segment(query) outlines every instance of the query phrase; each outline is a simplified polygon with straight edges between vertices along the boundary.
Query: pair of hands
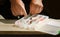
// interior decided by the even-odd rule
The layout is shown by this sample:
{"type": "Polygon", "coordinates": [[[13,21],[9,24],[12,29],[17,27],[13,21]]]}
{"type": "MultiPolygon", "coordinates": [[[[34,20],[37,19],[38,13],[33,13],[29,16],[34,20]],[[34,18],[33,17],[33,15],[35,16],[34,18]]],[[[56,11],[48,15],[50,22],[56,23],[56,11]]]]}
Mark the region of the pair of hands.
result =
{"type": "MultiPolygon", "coordinates": [[[[11,0],[11,10],[14,16],[22,15],[27,16],[26,9],[25,11],[25,6],[22,0],[11,0]]],[[[30,7],[30,14],[32,14],[32,15],[40,13],[43,9],[43,7],[42,0],[31,0],[30,7]]]]}

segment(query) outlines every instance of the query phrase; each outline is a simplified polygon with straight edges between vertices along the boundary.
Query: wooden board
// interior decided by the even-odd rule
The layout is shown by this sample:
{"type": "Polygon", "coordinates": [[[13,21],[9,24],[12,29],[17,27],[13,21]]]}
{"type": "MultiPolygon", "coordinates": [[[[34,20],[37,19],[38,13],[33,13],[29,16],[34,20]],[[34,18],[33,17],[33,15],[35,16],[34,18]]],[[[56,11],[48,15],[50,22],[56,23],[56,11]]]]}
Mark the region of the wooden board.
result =
{"type": "MultiPolygon", "coordinates": [[[[39,32],[31,30],[22,29],[18,27],[15,27],[14,24],[16,20],[6,20],[0,19],[0,34],[47,34],[45,33],[39,32]]],[[[56,20],[59,21],[60,23],[60,20],[56,20]]]]}
{"type": "Polygon", "coordinates": [[[16,20],[6,20],[0,19],[0,34],[47,34],[45,33],[39,32],[31,30],[22,29],[18,27],[15,27],[14,24],[16,20]]]}

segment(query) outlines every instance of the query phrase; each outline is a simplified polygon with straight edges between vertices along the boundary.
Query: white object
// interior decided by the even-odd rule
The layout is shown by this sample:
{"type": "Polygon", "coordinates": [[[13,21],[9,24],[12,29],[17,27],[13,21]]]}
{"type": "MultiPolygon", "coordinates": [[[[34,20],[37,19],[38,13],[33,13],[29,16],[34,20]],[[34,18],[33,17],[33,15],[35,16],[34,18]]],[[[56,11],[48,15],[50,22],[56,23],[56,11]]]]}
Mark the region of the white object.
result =
{"type": "Polygon", "coordinates": [[[15,23],[15,25],[20,27],[21,28],[32,30],[43,32],[50,34],[57,35],[59,30],[60,30],[60,22],[55,21],[51,20],[50,21],[48,16],[41,15],[37,15],[33,17],[34,16],[32,16],[25,19],[24,17],[19,20],[18,19],[15,23]]]}
{"type": "Polygon", "coordinates": [[[4,17],[0,15],[0,19],[6,19],[4,17]]]}
{"type": "Polygon", "coordinates": [[[38,15],[36,17],[32,17],[32,16],[26,19],[24,17],[19,20],[16,21],[15,24],[16,25],[20,27],[21,29],[21,27],[25,28],[29,28],[28,27],[32,29],[33,27],[40,23],[41,24],[45,24],[44,21],[46,21],[48,18],[48,16],[38,15]],[[32,18],[32,19],[31,20],[31,18],[32,18]],[[31,22],[31,23],[30,24],[30,22],[31,22]]]}
{"type": "Polygon", "coordinates": [[[40,25],[41,26],[40,28],[38,24],[35,28],[36,31],[39,31],[44,32],[49,34],[56,35],[60,32],[58,32],[60,29],[60,22],[52,20],[49,20],[47,24],[46,22],[46,24],[42,26],[40,25]]]}

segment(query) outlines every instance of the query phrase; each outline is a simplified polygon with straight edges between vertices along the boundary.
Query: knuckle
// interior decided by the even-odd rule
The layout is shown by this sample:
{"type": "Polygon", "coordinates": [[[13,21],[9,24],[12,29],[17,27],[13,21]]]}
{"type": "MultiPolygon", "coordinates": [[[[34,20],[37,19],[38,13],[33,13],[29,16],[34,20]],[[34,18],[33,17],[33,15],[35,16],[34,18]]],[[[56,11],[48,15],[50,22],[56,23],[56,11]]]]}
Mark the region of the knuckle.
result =
{"type": "Polygon", "coordinates": [[[43,8],[44,7],[43,4],[38,5],[43,8]]]}
{"type": "Polygon", "coordinates": [[[42,8],[45,6],[41,5],[42,8]]]}

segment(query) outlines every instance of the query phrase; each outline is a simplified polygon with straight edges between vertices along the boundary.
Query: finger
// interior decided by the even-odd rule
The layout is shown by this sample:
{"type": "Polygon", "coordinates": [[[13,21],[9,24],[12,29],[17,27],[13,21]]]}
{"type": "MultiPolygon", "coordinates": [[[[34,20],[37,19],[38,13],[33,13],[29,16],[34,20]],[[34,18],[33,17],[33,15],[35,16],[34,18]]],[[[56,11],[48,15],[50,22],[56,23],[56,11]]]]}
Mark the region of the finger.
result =
{"type": "Polygon", "coordinates": [[[36,8],[35,13],[36,14],[41,13],[43,9],[43,7],[39,6],[34,7],[36,8]]]}
{"type": "Polygon", "coordinates": [[[19,7],[16,6],[18,16],[19,15],[23,15],[23,13],[22,8],[18,6],[19,7]]]}
{"type": "Polygon", "coordinates": [[[26,9],[25,11],[25,6],[24,5],[20,6],[22,5],[18,5],[19,10],[20,8],[21,15],[27,16],[26,9]]]}
{"type": "Polygon", "coordinates": [[[19,11],[17,10],[20,10],[16,7],[14,7],[14,10],[13,8],[15,15],[16,16],[20,15],[19,11]]]}
{"type": "Polygon", "coordinates": [[[35,6],[31,6],[30,13],[33,15],[38,13],[36,12],[40,9],[39,8],[35,6]]]}
{"type": "Polygon", "coordinates": [[[32,14],[33,16],[35,8],[33,4],[31,4],[30,7],[30,14],[32,14]]]}
{"type": "Polygon", "coordinates": [[[41,7],[40,10],[41,13],[43,11],[43,7],[41,7]]]}
{"type": "Polygon", "coordinates": [[[41,9],[38,5],[35,12],[36,14],[39,13],[40,13],[41,9]]]}
{"type": "Polygon", "coordinates": [[[24,6],[24,8],[21,7],[21,11],[25,17],[26,15],[27,17],[27,13],[24,6]]]}
{"type": "Polygon", "coordinates": [[[18,16],[21,15],[21,10],[17,7],[19,6],[13,6],[12,8],[14,16],[18,16]]]}
{"type": "Polygon", "coordinates": [[[16,15],[17,17],[16,12],[12,6],[11,9],[12,13],[15,17],[16,15]]]}
{"type": "Polygon", "coordinates": [[[11,10],[13,15],[16,16],[14,11],[12,10],[11,10]]]}
{"type": "Polygon", "coordinates": [[[28,16],[27,15],[27,13],[25,9],[24,11],[24,17],[28,16]]]}
{"type": "Polygon", "coordinates": [[[17,5],[16,7],[17,11],[16,9],[18,15],[24,15],[24,11],[21,6],[17,5]]]}

